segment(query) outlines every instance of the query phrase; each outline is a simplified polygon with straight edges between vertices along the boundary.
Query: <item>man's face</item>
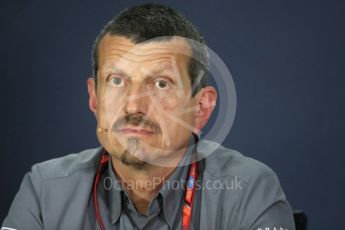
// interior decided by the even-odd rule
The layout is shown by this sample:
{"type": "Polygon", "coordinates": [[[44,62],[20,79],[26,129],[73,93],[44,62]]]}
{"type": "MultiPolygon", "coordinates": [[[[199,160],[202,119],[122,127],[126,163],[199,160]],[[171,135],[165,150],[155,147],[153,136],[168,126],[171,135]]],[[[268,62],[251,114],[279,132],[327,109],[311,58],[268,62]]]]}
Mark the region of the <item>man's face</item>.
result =
{"type": "Polygon", "coordinates": [[[88,84],[90,96],[90,108],[96,115],[98,126],[97,136],[104,148],[113,156],[121,160],[125,164],[140,168],[148,163],[157,164],[173,157],[176,152],[185,151],[192,133],[197,131],[195,124],[195,107],[198,102],[191,94],[191,83],[188,73],[188,64],[191,53],[191,49],[184,39],[177,38],[167,41],[152,42],[140,44],[135,44],[129,39],[119,36],[106,35],[99,44],[98,55],[98,62],[99,70],[97,76],[97,90],[93,81],[89,79],[88,84]]]}

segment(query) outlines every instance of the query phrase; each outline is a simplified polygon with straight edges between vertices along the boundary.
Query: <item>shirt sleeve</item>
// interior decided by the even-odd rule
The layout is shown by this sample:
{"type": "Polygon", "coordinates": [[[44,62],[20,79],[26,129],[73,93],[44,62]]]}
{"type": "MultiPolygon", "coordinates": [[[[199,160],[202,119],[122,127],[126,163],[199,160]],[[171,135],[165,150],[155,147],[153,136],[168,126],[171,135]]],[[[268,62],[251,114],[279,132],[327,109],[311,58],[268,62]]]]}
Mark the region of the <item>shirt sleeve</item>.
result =
{"type": "Polygon", "coordinates": [[[7,216],[3,221],[1,229],[20,230],[24,229],[27,230],[38,230],[43,229],[41,210],[40,203],[42,180],[37,166],[33,166],[30,172],[25,175],[20,187],[20,188],[13,201],[7,216]]]}
{"type": "Polygon", "coordinates": [[[283,202],[277,202],[262,213],[259,217],[251,227],[250,230],[264,230],[268,229],[273,230],[295,230],[294,221],[293,222],[293,217],[290,206],[287,203],[283,202]]]}
{"type": "Polygon", "coordinates": [[[243,192],[239,212],[239,229],[248,230],[295,230],[295,226],[294,222],[292,209],[289,204],[282,189],[277,176],[272,170],[268,169],[263,172],[259,173],[250,180],[247,184],[247,186],[243,192]]]}

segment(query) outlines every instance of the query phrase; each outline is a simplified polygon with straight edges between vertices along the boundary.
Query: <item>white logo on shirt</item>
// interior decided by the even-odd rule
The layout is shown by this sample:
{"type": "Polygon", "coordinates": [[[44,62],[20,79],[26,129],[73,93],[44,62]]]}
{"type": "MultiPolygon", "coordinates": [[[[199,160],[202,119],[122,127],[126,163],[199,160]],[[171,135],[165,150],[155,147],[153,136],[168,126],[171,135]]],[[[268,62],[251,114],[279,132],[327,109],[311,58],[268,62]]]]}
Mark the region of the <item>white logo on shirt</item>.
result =
{"type": "Polygon", "coordinates": [[[257,230],[288,230],[288,229],[281,227],[277,227],[269,228],[271,227],[266,227],[264,228],[257,228],[257,230]]]}

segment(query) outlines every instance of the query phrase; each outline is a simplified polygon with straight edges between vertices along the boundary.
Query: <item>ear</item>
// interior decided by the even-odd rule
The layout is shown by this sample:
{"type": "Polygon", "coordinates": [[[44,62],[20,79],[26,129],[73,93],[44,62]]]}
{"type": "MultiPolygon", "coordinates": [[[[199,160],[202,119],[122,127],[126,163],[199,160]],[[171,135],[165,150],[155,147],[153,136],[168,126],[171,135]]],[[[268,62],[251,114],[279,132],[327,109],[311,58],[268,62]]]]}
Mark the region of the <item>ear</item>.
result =
{"type": "Polygon", "coordinates": [[[90,110],[95,114],[96,117],[97,101],[96,92],[96,88],[95,79],[92,77],[90,77],[87,81],[88,92],[89,96],[89,106],[90,110]]]}
{"type": "Polygon", "coordinates": [[[216,105],[217,97],[217,92],[215,88],[211,86],[210,86],[203,88],[195,95],[196,99],[196,104],[197,110],[195,114],[195,122],[194,124],[196,129],[200,131],[207,123],[216,105]]]}

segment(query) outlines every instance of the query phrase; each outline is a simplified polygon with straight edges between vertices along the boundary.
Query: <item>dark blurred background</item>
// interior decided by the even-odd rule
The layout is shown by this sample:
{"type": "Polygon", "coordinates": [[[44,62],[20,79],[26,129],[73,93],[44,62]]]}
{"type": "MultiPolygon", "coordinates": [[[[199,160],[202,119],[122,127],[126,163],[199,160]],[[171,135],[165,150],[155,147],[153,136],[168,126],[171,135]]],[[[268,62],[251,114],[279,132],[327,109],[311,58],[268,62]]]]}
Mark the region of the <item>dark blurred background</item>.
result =
{"type": "MultiPolygon", "coordinates": [[[[158,1],[178,9],[198,27],[212,49],[221,57],[231,70],[237,90],[238,104],[234,126],[223,144],[268,164],[278,175],[293,209],[303,209],[309,217],[309,229],[317,230],[332,229],[342,229],[345,201],[344,133],[345,129],[344,89],[345,79],[345,2],[333,0],[298,1],[288,0],[232,1],[158,1]]],[[[37,0],[2,0],[0,16],[1,30],[0,42],[1,46],[0,64],[1,76],[1,112],[0,222],[4,218],[23,177],[33,164],[98,145],[95,133],[95,121],[88,108],[86,80],[91,73],[90,55],[92,42],[102,26],[123,8],[146,1],[121,1],[61,0],[57,1],[37,0]]]]}

